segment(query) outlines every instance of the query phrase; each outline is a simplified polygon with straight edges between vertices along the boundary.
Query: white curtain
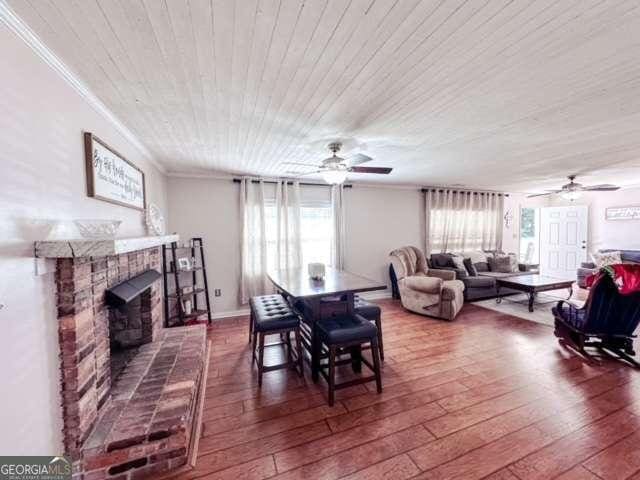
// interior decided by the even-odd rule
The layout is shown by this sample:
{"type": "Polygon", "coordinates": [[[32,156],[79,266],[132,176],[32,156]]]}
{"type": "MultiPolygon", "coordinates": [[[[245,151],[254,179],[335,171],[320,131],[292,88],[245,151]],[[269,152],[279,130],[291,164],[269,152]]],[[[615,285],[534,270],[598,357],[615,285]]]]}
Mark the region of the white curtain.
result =
{"type": "Polygon", "coordinates": [[[265,189],[263,181],[255,182],[249,178],[243,178],[241,182],[241,190],[240,194],[242,222],[241,231],[241,288],[240,294],[242,303],[246,304],[252,296],[263,294],[271,290],[266,274],[267,268],[267,251],[265,189]]]}
{"type": "Polygon", "coordinates": [[[277,233],[276,233],[275,256],[272,263],[269,267],[276,269],[290,269],[300,267],[302,262],[301,234],[300,229],[300,185],[297,181],[290,185],[285,181],[278,181],[276,186],[275,199],[275,216],[277,233]]]}
{"type": "Polygon", "coordinates": [[[300,189],[298,181],[290,185],[285,181],[277,181],[274,190],[262,180],[242,178],[240,192],[242,221],[241,230],[241,272],[240,299],[243,304],[247,303],[252,296],[268,294],[274,292],[273,287],[267,276],[268,269],[289,269],[301,266],[300,203],[300,189]]]}
{"type": "Polygon", "coordinates": [[[333,225],[333,230],[331,246],[331,262],[332,266],[338,269],[344,269],[346,235],[345,228],[345,213],[344,188],[341,183],[340,185],[333,185],[331,189],[331,205],[333,225]]]}
{"type": "Polygon", "coordinates": [[[461,191],[442,189],[430,189],[425,192],[425,211],[426,241],[425,250],[427,254],[442,252],[459,252],[473,250],[500,250],[502,246],[502,231],[503,195],[498,193],[461,191]]]}

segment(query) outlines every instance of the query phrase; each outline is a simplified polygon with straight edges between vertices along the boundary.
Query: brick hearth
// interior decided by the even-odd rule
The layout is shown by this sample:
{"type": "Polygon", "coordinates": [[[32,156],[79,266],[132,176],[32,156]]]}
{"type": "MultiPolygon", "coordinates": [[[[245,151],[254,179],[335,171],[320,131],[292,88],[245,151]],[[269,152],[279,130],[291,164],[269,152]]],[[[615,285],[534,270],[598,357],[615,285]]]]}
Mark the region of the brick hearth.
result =
{"type": "Polygon", "coordinates": [[[84,480],[108,478],[137,478],[185,463],[189,444],[195,404],[204,365],[206,330],[199,327],[162,329],[161,283],[157,280],[139,298],[130,314],[139,312],[139,321],[123,322],[122,312],[116,312],[105,303],[105,291],[149,269],[160,271],[160,252],[158,247],[110,256],[98,257],[58,258],[56,275],[61,366],[61,385],[65,451],[74,461],[76,472],[85,472],[84,480]],[[110,343],[125,344],[123,335],[130,339],[139,336],[141,345],[129,354],[131,358],[117,378],[112,378],[110,343]],[[110,320],[112,328],[110,340],[110,320]]]}
{"type": "Polygon", "coordinates": [[[112,398],[82,450],[82,462],[86,480],[113,478],[140,478],[184,465],[187,460],[187,453],[191,440],[191,426],[195,413],[198,390],[205,361],[206,328],[202,325],[163,330],[158,341],[141,346],[134,359],[129,362],[111,390],[112,398]]]}

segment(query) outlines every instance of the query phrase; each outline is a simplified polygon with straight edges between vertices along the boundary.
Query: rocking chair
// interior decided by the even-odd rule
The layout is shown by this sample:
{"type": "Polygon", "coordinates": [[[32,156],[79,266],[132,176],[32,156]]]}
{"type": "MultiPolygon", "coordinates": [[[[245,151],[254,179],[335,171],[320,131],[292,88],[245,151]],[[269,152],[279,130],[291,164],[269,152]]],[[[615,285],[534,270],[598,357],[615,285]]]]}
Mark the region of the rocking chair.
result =
{"type": "Polygon", "coordinates": [[[566,301],[561,301],[552,309],[555,319],[555,329],[554,334],[564,343],[576,350],[587,358],[591,357],[584,348],[594,347],[603,353],[625,361],[640,369],[640,365],[633,357],[635,353],[633,346],[634,332],[640,321],[640,292],[624,295],[620,294],[611,276],[602,276],[592,287],[584,305],[581,309],[566,301]]]}

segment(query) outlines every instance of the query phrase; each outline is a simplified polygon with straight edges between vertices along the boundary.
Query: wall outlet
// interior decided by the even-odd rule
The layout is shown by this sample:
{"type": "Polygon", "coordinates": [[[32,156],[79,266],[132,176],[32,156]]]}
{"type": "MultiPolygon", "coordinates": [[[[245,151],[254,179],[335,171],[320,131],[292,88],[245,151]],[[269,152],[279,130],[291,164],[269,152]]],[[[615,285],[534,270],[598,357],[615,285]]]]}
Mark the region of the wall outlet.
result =
{"type": "Polygon", "coordinates": [[[221,289],[215,289],[214,292],[214,296],[216,297],[220,297],[221,295],[221,289]]]}

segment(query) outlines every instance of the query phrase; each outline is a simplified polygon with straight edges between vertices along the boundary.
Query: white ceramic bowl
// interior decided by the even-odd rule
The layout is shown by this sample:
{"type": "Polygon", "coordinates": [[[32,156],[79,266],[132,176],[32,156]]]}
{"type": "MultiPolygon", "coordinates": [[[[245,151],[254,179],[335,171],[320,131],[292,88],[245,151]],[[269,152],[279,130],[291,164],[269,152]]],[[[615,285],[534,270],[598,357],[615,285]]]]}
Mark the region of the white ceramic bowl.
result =
{"type": "Polygon", "coordinates": [[[78,229],[82,237],[96,239],[107,239],[114,238],[122,221],[118,220],[108,220],[87,219],[73,220],[78,229]]]}

